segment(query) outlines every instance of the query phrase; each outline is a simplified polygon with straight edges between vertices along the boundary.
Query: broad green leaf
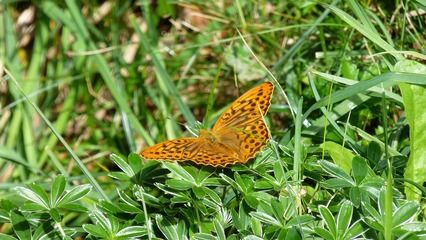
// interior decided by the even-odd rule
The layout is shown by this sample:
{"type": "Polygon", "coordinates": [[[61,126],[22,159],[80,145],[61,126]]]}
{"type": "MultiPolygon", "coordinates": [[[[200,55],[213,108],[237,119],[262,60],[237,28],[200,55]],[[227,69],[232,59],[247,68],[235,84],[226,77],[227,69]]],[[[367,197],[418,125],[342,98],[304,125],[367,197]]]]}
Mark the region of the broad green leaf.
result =
{"type": "Polygon", "coordinates": [[[19,240],[16,238],[11,236],[1,233],[0,234],[0,239],[5,240],[19,240]]]}
{"type": "Polygon", "coordinates": [[[37,204],[47,210],[48,208],[49,210],[49,206],[47,201],[33,191],[27,188],[23,187],[16,187],[15,190],[19,195],[28,200],[32,202],[37,204]]]}
{"type": "Polygon", "coordinates": [[[178,179],[186,180],[188,182],[195,184],[195,180],[193,176],[181,166],[178,164],[174,162],[173,163],[169,162],[163,162],[163,163],[172,173],[178,177],[178,179]]]}
{"type": "Polygon", "coordinates": [[[392,219],[392,225],[395,227],[402,225],[408,222],[409,220],[414,218],[415,217],[416,217],[418,209],[418,205],[416,203],[412,202],[406,202],[396,210],[393,214],[392,219]]]}
{"type": "Polygon", "coordinates": [[[325,206],[321,205],[320,207],[319,205],[319,211],[321,216],[330,232],[332,236],[337,237],[337,226],[334,218],[332,214],[329,209],[325,206]]]}
{"type": "Polygon", "coordinates": [[[243,190],[233,179],[222,173],[220,173],[219,176],[227,183],[232,186],[232,187],[240,192],[243,192],[243,190]]]}
{"type": "Polygon", "coordinates": [[[363,181],[369,171],[367,163],[364,158],[363,158],[359,156],[355,156],[352,160],[352,174],[355,180],[358,185],[363,181]]]}
{"type": "Polygon", "coordinates": [[[179,239],[176,224],[171,222],[166,218],[165,218],[161,215],[157,214],[155,217],[156,224],[157,226],[167,239],[174,239],[178,240],[179,239]]]}
{"type": "Polygon", "coordinates": [[[346,231],[349,227],[352,219],[353,207],[350,201],[346,200],[340,205],[340,209],[337,218],[337,222],[338,236],[341,237],[346,231]]]}
{"type": "Polygon", "coordinates": [[[116,154],[112,154],[111,153],[110,158],[125,174],[129,177],[133,177],[135,174],[132,168],[131,167],[123,158],[116,154]]]}
{"type": "Polygon", "coordinates": [[[95,208],[90,214],[91,217],[94,218],[94,222],[103,229],[103,230],[111,233],[115,231],[113,231],[113,226],[112,222],[113,218],[109,218],[102,213],[99,209],[95,208]]]}
{"type": "Polygon", "coordinates": [[[338,178],[331,178],[333,179],[328,179],[322,182],[323,186],[329,188],[338,189],[350,187],[354,187],[352,186],[354,185],[349,182],[338,178]]]}
{"type": "Polygon", "coordinates": [[[354,223],[349,228],[346,232],[346,234],[342,237],[345,239],[352,239],[356,238],[362,234],[362,233],[367,230],[364,230],[361,223],[359,222],[362,220],[359,220],[354,223]]]}
{"type": "Polygon", "coordinates": [[[39,185],[35,183],[31,183],[33,184],[29,184],[28,187],[29,188],[40,197],[43,201],[44,202],[48,204],[48,205],[46,206],[51,207],[50,205],[49,196],[45,190],[39,185]]]}
{"type": "Polygon", "coordinates": [[[31,230],[29,222],[27,220],[21,212],[17,210],[13,210],[10,214],[10,219],[13,226],[14,231],[16,235],[17,235],[19,239],[31,239],[31,230]]]}
{"type": "Polygon", "coordinates": [[[66,183],[65,180],[64,176],[60,175],[58,175],[54,180],[52,185],[51,188],[51,194],[50,192],[51,197],[50,202],[51,200],[51,206],[54,207],[55,207],[60,197],[64,191],[66,183]]]}
{"type": "Polygon", "coordinates": [[[327,230],[319,227],[315,227],[317,228],[314,228],[315,233],[321,237],[322,239],[329,240],[333,240],[336,238],[327,230]]]}
{"type": "Polygon", "coordinates": [[[217,235],[217,239],[224,240],[226,240],[225,230],[224,229],[220,222],[216,219],[215,219],[213,223],[214,223],[214,228],[217,235]]]}
{"type": "Polygon", "coordinates": [[[145,226],[131,226],[129,227],[123,228],[123,229],[118,232],[117,232],[116,236],[119,237],[124,238],[139,237],[143,236],[147,234],[147,230],[145,226]]]}
{"type": "Polygon", "coordinates": [[[320,146],[329,153],[335,164],[342,168],[346,173],[350,173],[352,166],[352,160],[354,156],[353,152],[341,145],[333,142],[325,142],[320,146]]]}
{"type": "Polygon", "coordinates": [[[311,222],[315,220],[315,218],[313,216],[305,214],[306,215],[296,216],[295,216],[288,221],[286,225],[286,227],[300,227],[300,226],[311,222]]]}
{"type": "Polygon", "coordinates": [[[109,239],[109,235],[107,231],[104,230],[104,229],[97,225],[89,224],[83,224],[83,229],[88,233],[96,237],[102,238],[105,239],[109,239]]]}
{"type": "Polygon", "coordinates": [[[254,218],[252,218],[250,222],[250,227],[251,225],[252,232],[258,236],[262,236],[262,224],[258,219],[254,218]]]}
{"type": "Polygon", "coordinates": [[[255,218],[264,223],[274,225],[279,227],[283,227],[282,226],[279,221],[274,218],[271,216],[265,213],[261,212],[251,212],[250,215],[251,216],[255,218]]]}
{"type": "Polygon", "coordinates": [[[194,182],[189,182],[185,180],[181,179],[169,179],[167,180],[166,181],[166,185],[169,186],[169,187],[179,191],[184,191],[190,189],[194,186],[194,182]]]}
{"type": "MultiPolygon", "coordinates": [[[[405,170],[404,177],[420,184],[426,181],[426,136],[425,132],[426,126],[426,87],[403,83],[399,85],[402,94],[406,115],[410,129],[410,154],[406,169],[405,170]]],[[[417,62],[410,60],[399,61],[395,66],[395,71],[424,74],[424,80],[426,83],[426,66],[417,62]]],[[[421,193],[418,189],[413,188],[411,184],[407,184],[405,190],[408,200],[415,200],[419,201],[421,197],[421,193]]]]}
{"type": "Polygon", "coordinates": [[[322,167],[324,171],[325,171],[332,176],[333,176],[341,180],[345,181],[351,185],[353,186],[357,185],[355,183],[349,175],[344,171],[336,165],[328,161],[321,160],[323,161],[319,161],[320,166],[322,167]]]}
{"type": "Polygon", "coordinates": [[[372,163],[377,164],[380,160],[382,154],[381,147],[377,142],[373,141],[371,141],[368,146],[367,153],[367,157],[372,163]]]}
{"type": "Polygon", "coordinates": [[[60,223],[61,221],[61,216],[59,212],[56,208],[51,208],[53,209],[50,209],[49,213],[52,218],[55,222],[60,223]]]}
{"type": "Polygon", "coordinates": [[[58,207],[59,207],[66,204],[72,203],[79,200],[85,196],[91,191],[92,187],[91,185],[86,184],[84,185],[76,186],[67,192],[59,199],[58,203],[58,207]]]}

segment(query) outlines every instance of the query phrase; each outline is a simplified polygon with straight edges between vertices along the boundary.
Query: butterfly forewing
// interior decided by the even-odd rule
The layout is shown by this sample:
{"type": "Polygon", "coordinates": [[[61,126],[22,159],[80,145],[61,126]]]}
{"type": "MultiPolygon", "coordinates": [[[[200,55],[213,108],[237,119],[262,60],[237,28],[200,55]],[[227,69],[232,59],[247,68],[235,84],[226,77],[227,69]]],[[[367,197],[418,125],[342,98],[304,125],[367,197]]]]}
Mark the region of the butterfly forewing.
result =
{"type": "Polygon", "coordinates": [[[270,103],[271,96],[274,88],[272,83],[267,82],[251,89],[245,93],[232,103],[230,107],[223,112],[214,126],[213,131],[217,130],[224,127],[233,127],[244,126],[248,123],[257,120],[265,115],[269,107],[270,103]]]}

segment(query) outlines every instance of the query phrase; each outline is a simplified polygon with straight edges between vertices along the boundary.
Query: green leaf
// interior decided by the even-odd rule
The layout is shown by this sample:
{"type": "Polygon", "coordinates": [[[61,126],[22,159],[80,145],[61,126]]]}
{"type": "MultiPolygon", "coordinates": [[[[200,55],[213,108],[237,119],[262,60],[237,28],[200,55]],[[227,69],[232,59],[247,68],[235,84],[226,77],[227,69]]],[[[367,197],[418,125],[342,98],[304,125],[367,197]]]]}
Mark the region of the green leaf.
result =
{"type": "Polygon", "coordinates": [[[212,222],[214,223],[214,227],[217,237],[217,239],[224,240],[226,240],[225,230],[224,229],[220,222],[216,219],[212,222]]]}
{"type": "Polygon", "coordinates": [[[208,195],[213,202],[218,205],[222,205],[222,202],[218,194],[214,191],[206,187],[202,187],[203,191],[208,195]]]}
{"type": "MultiPolygon", "coordinates": [[[[288,212],[284,210],[284,206],[283,205],[288,202],[284,200],[280,201],[275,199],[272,199],[270,203],[271,203],[271,208],[275,218],[276,219],[282,224],[286,223],[285,222],[284,218],[283,213],[288,212]]],[[[290,205],[286,204],[287,209],[285,210],[289,209],[292,205],[290,205]]]]}
{"type": "Polygon", "coordinates": [[[235,189],[240,192],[243,192],[243,189],[231,178],[222,173],[219,174],[219,175],[224,181],[230,185],[235,189]]]}
{"type": "Polygon", "coordinates": [[[0,146],[0,158],[8,160],[19,165],[25,166],[26,167],[31,170],[34,170],[34,168],[30,165],[28,163],[18,152],[16,152],[13,150],[3,146],[0,146]]]}
{"type": "Polygon", "coordinates": [[[383,232],[383,225],[382,218],[377,210],[369,204],[365,202],[362,204],[364,215],[366,215],[365,220],[369,225],[382,232],[383,232]]]}
{"type": "Polygon", "coordinates": [[[401,225],[401,229],[412,232],[425,232],[426,230],[426,224],[423,222],[411,222],[413,223],[409,223],[401,225]]]}
{"type": "Polygon", "coordinates": [[[347,173],[337,166],[330,162],[324,160],[320,160],[319,163],[323,170],[332,176],[333,176],[343,181],[344,181],[353,186],[356,186],[355,182],[352,179],[347,173]]]}
{"type": "Polygon", "coordinates": [[[367,153],[367,157],[372,163],[376,164],[380,161],[382,154],[381,147],[377,142],[373,141],[371,141],[368,146],[367,153]]]}
{"type": "Polygon", "coordinates": [[[88,233],[96,237],[98,237],[104,239],[110,239],[110,235],[106,230],[101,227],[97,225],[89,224],[83,224],[83,229],[88,233]]]}
{"type": "MultiPolygon", "coordinates": [[[[282,165],[282,161],[276,161],[276,163],[274,165],[274,169],[273,174],[274,172],[275,179],[282,183],[286,180],[286,176],[283,164],[282,165]]],[[[268,174],[267,176],[269,176],[268,174]]]]}
{"type": "Polygon", "coordinates": [[[197,240],[216,240],[216,237],[211,234],[203,233],[198,233],[194,234],[194,239],[197,240]]]}
{"type": "MultiPolygon", "coordinates": [[[[285,240],[300,240],[304,239],[301,235],[299,231],[299,227],[298,229],[295,225],[294,227],[290,228],[287,232],[285,236],[285,240]]],[[[283,230],[280,231],[283,232],[284,228],[283,230]]],[[[277,239],[281,239],[283,238],[279,238],[277,239]]]]}
{"type": "Polygon", "coordinates": [[[195,184],[195,180],[193,176],[181,166],[178,164],[174,162],[173,163],[167,162],[162,163],[167,167],[167,169],[171,171],[172,173],[173,174],[179,178],[177,179],[181,179],[193,184],[195,184]]]}
{"type": "Polygon", "coordinates": [[[267,214],[263,212],[251,212],[250,215],[251,216],[254,218],[255,218],[264,223],[273,225],[275,226],[282,227],[281,223],[276,219],[268,214],[267,214]]]}
{"type": "Polygon", "coordinates": [[[349,60],[351,59],[344,59],[341,64],[341,68],[343,77],[351,79],[358,79],[359,70],[356,64],[351,61],[349,60]]]}
{"type": "MultiPolygon", "coordinates": [[[[399,86],[402,94],[406,116],[410,129],[410,154],[406,169],[405,170],[404,177],[417,183],[421,184],[426,181],[426,134],[424,134],[424,129],[426,129],[426,89],[424,86],[420,86],[409,84],[400,84],[399,86]]],[[[395,66],[395,70],[400,72],[419,73],[424,74],[424,80],[426,83],[426,66],[417,62],[410,60],[399,61],[395,66]]],[[[421,192],[407,183],[405,190],[408,200],[414,200],[419,201],[421,197],[421,192]]]]}
{"type": "Polygon", "coordinates": [[[332,179],[328,179],[322,182],[323,186],[329,188],[338,189],[350,187],[352,187],[354,186],[350,183],[344,180],[338,179],[339,178],[334,178],[332,179]]]}
{"type": "Polygon", "coordinates": [[[358,207],[360,205],[361,201],[361,192],[359,187],[352,187],[351,189],[350,187],[349,193],[350,199],[354,205],[358,207]]]}
{"type": "MultiPolygon", "coordinates": [[[[303,119],[305,119],[315,110],[319,108],[324,107],[337,102],[348,99],[348,98],[358,94],[363,93],[371,88],[375,86],[390,87],[398,83],[406,83],[422,85],[426,85],[425,77],[423,74],[407,73],[400,73],[388,72],[375,77],[367,81],[361,81],[353,85],[349,86],[337,91],[330,95],[322,98],[315,103],[303,114],[303,119]]],[[[313,73],[321,76],[325,74],[319,72],[313,71],[313,73]]]]}
{"type": "Polygon", "coordinates": [[[60,223],[61,221],[61,216],[59,212],[56,208],[51,208],[53,209],[50,209],[49,213],[52,218],[55,222],[60,223]]]}
{"type": "Polygon", "coordinates": [[[325,206],[321,205],[320,207],[319,205],[319,211],[322,218],[325,222],[326,225],[329,230],[330,234],[335,238],[337,237],[337,228],[335,220],[332,214],[329,209],[325,206]]]}
{"type": "Polygon", "coordinates": [[[350,228],[346,230],[346,232],[344,236],[342,237],[345,239],[354,239],[360,236],[365,231],[362,226],[361,222],[360,221],[362,220],[358,220],[350,226],[350,228]]]}
{"type": "Polygon", "coordinates": [[[47,201],[42,197],[40,196],[35,192],[27,188],[23,187],[16,187],[15,190],[20,196],[38,205],[47,210],[49,209],[48,201],[47,201]]]}
{"type": "Polygon", "coordinates": [[[343,233],[345,233],[349,227],[352,219],[353,207],[351,203],[347,200],[345,200],[340,206],[339,212],[337,218],[337,229],[339,234],[338,235],[339,238],[343,236],[343,233]]]}
{"type": "MultiPolygon", "coordinates": [[[[120,208],[125,211],[131,213],[140,213],[144,212],[138,207],[140,207],[140,203],[137,202],[128,196],[125,192],[119,191],[118,190],[118,194],[120,198],[124,203],[125,204],[120,204],[120,208]]],[[[115,208],[115,205],[113,204],[108,204],[106,201],[105,204],[111,205],[111,207],[115,208]]]]}
{"type": "Polygon", "coordinates": [[[71,211],[78,212],[87,212],[87,208],[81,204],[79,203],[71,203],[67,204],[61,205],[61,209],[67,209],[71,211]]]}
{"type": "Polygon", "coordinates": [[[241,175],[236,172],[234,173],[234,178],[236,183],[238,186],[237,190],[238,189],[241,189],[243,194],[249,194],[253,189],[254,182],[253,181],[250,177],[246,175],[241,175]]]}
{"type": "Polygon", "coordinates": [[[392,226],[397,227],[406,223],[411,219],[415,218],[417,214],[418,210],[418,205],[414,202],[405,202],[402,206],[398,207],[394,213],[393,212],[392,221],[392,226]]]}
{"type": "Polygon", "coordinates": [[[309,215],[302,215],[300,216],[295,216],[290,219],[287,223],[286,225],[287,227],[291,226],[292,227],[299,227],[299,226],[307,224],[315,220],[315,218],[313,216],[309,215]]]}
{"type": "Polygon", "coordinates": [[[118,155],[113,153],[113,154],[110,155],[110,159],[124,172],[127,176],[131,178],[132,177],[136,174],[135,173],[132,168],[123,158],[118,155]]]}
{"type": "Polygon", "coordinates": [[[129,154],[128,158],[128,162],[131,167],[133,171],[134,172],[136,173],[140,171],[142,167],[142,159],[139,154],[133,153],[133,152],[129,154]]]}
{"type": "Polygon", "coordinates": [[[162,215],[156,214],[155,217],[156,224],[157,226],[167,239],[179,239],[179,234],[178,236],[177,228],[175,223],[173,223],[166,218],[165,219],[162,215]]]}
{"type": "Polygon", "coordinates": [[[50,192],[51,198],[50,200],[51,202],[50,206],[54,207],[57,205],[59,198],[62,194],[64,191],[66,183],[63,175],[58,175],[54,180],[52,185],[51,188],[51,194],[50,192]]]}
{"type": "Polygon", "coordinates": [[[10,214],[10,219],[13,226],[14,231],[16,235],[17,235],[19,239],[30,239],[32,238],[31,233],[31,228],[29,223],[22,213],[21,212],[17,210],[13,210],[10,214]]]}
{"type": "Polygon", "coordinates": [[[194,182],[189,182],[185,180],[179,179],[170,179],[166,180],[166,185],[169,187],[179,191],[183,191],[191,189],[194,185],[195,187],[194,182]]]}
{"type": "Polygon", "coordinates": [[[0,209],[0,223],[5,223],[10,222],[9,216],[9,212],[3,209],[0,209]]]}
{"type": "Polygon", "coordinates": [[[60,198],[57,206],[59,207],[65,205],[65,204],[69,204],[79,200],[85,196],[91,191],[92,187],[91,185],[87,184],[83,185],[77,186],[67,192],[60,198]]]}
{"type": "Polygon", "coordinates": [[[331,233],[327,230],[319,227],[315,227],[314,229],[315,233],[321,237],[322,239],[329,240],[335,240],[335,239],[331,233]]]}
{"type": "Polygon", "coordinates": [[[324,142],[321,146],[323,149],[329,153],[335,164],[342,168],[346,173],[350,173],[352,165],[352,160],[354,156],[354,154],[348,149],[339,144],[333,143],[335,142],[331,142],[327,141],[329,142],[324,142]]]}
{"type": "Polygon", "coordinates": [[[145,226],[131,226],[129,227],[123,228],[123,229],[118,232],[117,232],[116,236],[119,237],[124,238],[139,237],[143,236],[147,234],[147,230],[145,226]]]}
{"type": "Polygon", "coordinates": [[[236,212],[233,208],[231,212],[232,217],[232,221],[237,228],[241,230],[247,230],[251,218],[247,213],[246,208],[245,210],[246,206],[244,203],[245,202],[240,202],[238,212],[236,212]]]}
{"type": "Polygon", "coordinates": [[[0,239],[5,240],[19,240],[16,238],[11,236],[1,233],[0,234],[0,239]]]}
{"type": "Polygon", "coordinates": [[[358,185],[363,181],[369,171],[367,163],[364,158],[363,158],[359,156],[355,156],[352,160],[352,174],[355,180],[358,185]]]}
{"type": "Polygon", "coordinates": [[[253,233],[257,236],[261,236],[263,235],[262,226],[261,222],[257,219],[255,218],[251,218],[250,225],[251,228],[253,233]]]}
{"type": "Polygon", "coordinates": [[[107,174],[109,175],[108,176],[117,180],[118,181],[123,182],[127,182],[131,180],[131,179],[128,175],[123,172],[111,172],[107,174]]]}
{"type": "Polygon", "coordinates": [[[192,190],[195,195],[197,199],[203,199],[205,197],[206,193],[202,187],[193,187],[192,190]]]}

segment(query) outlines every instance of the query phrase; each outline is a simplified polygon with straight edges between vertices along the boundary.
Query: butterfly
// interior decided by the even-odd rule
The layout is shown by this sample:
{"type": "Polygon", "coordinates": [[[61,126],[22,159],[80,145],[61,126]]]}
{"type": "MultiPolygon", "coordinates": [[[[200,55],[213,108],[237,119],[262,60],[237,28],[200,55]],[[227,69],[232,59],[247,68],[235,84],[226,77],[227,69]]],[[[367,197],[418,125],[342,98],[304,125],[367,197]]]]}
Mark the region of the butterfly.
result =
{"type": "Polygon", "coordinates": [[[141,151],[140,155],[145,159],[162,160],[191,161],[197,164],[208,165],[218,167],[239,163],[245,163],[256,155],[266,144],[270,137],[269,131],[264,121],[263,117],[267,113],[274,87],[271,82],[266,82],[249,90],[232,103],[230,107],[223,112],[213,127],[211,131],[202,129],[199,133],[199,137],[180,138],[162,142],[141,151]]]}

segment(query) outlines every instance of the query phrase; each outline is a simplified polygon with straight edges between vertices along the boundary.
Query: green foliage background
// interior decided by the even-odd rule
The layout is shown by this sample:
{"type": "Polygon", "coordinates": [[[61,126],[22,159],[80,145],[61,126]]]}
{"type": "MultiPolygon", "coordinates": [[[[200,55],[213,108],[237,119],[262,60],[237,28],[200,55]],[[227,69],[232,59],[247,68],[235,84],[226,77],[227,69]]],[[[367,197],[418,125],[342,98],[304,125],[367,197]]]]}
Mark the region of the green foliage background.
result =
{"type": "Polygon", "coordinates": [[[20,2],[7,0],[0,3],[0,202],[0,239],[354,239],[418,239],[424,237],[426,230],[424,207],[426,168],[425,48],[425,1],[256,1],[129,1],[42,1],[20,2]],[[145,161],[136,153],[146,146],[177,137],[196,135],[199,129],[211,127],[225,107],[246,90],[264,81],[271,81],[276,85],[271,108],[266,118],[272,137],[268,145],[257,157],[246,164],[223,168],[200,166],[190,163],[145,161]]]}

